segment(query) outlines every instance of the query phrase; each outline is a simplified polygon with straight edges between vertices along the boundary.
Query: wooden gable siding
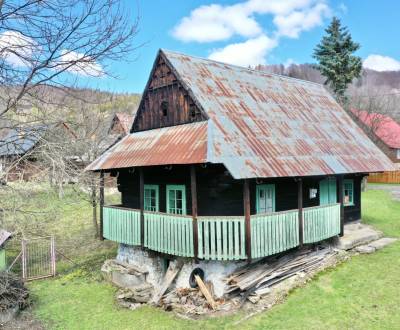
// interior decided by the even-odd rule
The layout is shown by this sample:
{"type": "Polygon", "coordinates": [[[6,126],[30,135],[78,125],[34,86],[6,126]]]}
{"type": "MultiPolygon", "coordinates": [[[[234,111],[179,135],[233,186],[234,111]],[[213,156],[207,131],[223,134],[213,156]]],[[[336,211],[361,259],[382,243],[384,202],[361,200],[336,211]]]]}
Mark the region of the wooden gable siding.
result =
{"type": "Polygon", "coordinates": [[[206,120],[206,117],[198,107],[172,71],[162,55],[160,55],[152,72],[146,89],[143,95],[133,127],[133,131],[140,131],[195,122],[206,120]],[[167,101],[168,107],[167,115],[164,116],[161,104],[167,101]]]}

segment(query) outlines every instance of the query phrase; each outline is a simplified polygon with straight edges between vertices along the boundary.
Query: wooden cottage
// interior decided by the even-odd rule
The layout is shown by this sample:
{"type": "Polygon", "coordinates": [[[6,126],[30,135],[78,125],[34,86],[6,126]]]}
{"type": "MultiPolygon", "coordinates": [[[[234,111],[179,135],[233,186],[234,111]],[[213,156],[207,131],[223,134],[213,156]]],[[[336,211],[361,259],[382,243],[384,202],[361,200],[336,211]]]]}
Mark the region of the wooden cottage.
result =
{"type": "Polygon", "coordinates": [[[360,182],[368,173],[392,169],[392,163],[370,140],[320,84],[267,73],[168,51],[159,50],[130,133],[90,165],[87,170],[112,173],[118,177],[118,187],[122,195],[121,206],[102,206],[102,231],[105,238],[129,245],[142,247],[160,254],[210,260],[234,260],[258,258],[274,254],[306,244],[313,243],[343,234],[343,222],[361,219],[360,182]]]}

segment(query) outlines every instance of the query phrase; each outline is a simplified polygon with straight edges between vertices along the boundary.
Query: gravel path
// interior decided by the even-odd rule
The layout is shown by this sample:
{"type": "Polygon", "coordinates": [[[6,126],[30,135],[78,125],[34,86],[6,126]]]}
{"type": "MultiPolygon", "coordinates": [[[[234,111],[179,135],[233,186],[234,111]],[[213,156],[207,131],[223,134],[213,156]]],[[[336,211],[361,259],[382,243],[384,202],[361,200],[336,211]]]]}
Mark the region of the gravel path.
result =
{"type": "Polygon", "coordinates": [[[400,201],[400,183],[399,185],[391,184],[368,184],[367,186],[367,190],[380,190],[389,191],[392,195],[393,199],[398,200],[400,201]]]}

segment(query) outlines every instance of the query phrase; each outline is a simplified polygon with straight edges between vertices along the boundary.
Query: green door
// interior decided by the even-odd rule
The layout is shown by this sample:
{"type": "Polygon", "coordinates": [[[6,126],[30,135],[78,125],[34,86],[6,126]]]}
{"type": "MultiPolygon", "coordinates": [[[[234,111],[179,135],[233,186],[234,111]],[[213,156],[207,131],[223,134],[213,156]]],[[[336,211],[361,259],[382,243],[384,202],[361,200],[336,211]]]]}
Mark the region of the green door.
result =
{"type": "Polygon", "coordinates": [[[319,185],[320,187],[320,205],[325,205],[337,203],[337,191],[336,178],[329,178],[322,180],[319,185]]]}
{"type": "Polygon", "coordinates": [[[261,184],[256,186],[256,209],[257,213],[270,213],[275,211],[275,185],[271,184],[261,184]]]}

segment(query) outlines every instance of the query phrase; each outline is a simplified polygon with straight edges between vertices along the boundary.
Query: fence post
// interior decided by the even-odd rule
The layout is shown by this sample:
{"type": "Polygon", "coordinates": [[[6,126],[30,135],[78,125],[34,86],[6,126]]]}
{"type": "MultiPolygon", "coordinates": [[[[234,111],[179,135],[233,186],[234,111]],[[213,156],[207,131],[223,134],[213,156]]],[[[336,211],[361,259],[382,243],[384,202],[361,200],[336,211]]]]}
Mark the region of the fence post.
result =
{"type": "Polygon", "coordinates": [[[104,198],[104,173],[102,170],[100,173],[100,189],[99,196],[100,208],[99,213],[100,217],[99,234],[100,240],[104,240],[103,231],[103,216],[104,198]]]}
{"type": "Polygon", "coordinates": [[[52,275],[55,276],[56,274],[56,257],[55,244],[55,240],[53,235],[51,238],[51,265],[52,275]]]}
{"type": "Polygon", "coordinates": [[[145,230],[144,232],[144,172],[142,167],[140,167],[139,170],[139,182],[140,188],[139,186],[140,194],[140,229],[141,245],[143,248],[144,244],[144,238],[145,240],[144,234],[145,230]]]}
{"type": "Polygon", "coordinates": [[[196,262],[197,262],[198,256],[198,233],[197,218],[198,214],[197,195],[197,189],[196,174],[196,170],[195,165],[191,165],[190,169],[191,185],[191,189],[192,211],[192,221],[193,235],[194,253],[194,257],[196,262]]]}
{"type": "Polygon", "coordinates": [[[251,225],[250,220],[251,222],[250,211],[250,199],[249,180],[247,179],[244,180],[243,189],[243,201],[244,205],[245,227],[245,243],[247,258],[248,262],[251,262],[251,257],[252,259],[251,252],[251,225]]]}
{"type": "Polygon", "coordinates": [[[299,228],[298,226],[299,234],[299,246],[301,247],[303,244],[303,188],[302,179],[300,178],[297,179],[298,195],[298,214],[299,228]]]}
{"type": "Polygon", "coordinates": [[[23,280],[26,280],[27,276],[26,269],[26,243],[25,239],[22,239],[21,243],[22,255],[22,276],[23,280]]]}

